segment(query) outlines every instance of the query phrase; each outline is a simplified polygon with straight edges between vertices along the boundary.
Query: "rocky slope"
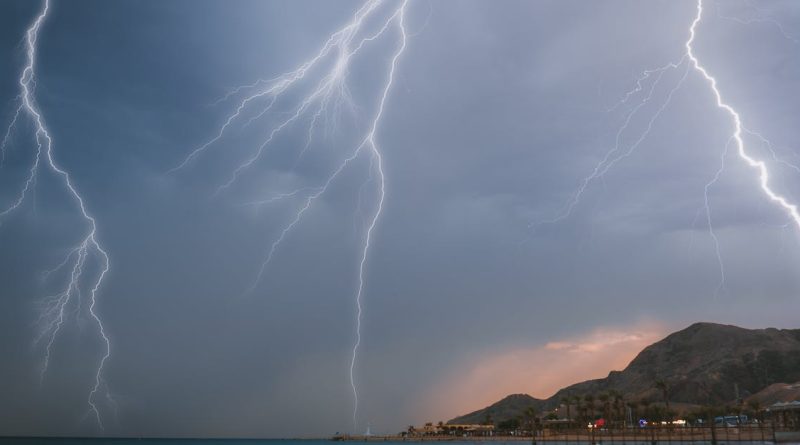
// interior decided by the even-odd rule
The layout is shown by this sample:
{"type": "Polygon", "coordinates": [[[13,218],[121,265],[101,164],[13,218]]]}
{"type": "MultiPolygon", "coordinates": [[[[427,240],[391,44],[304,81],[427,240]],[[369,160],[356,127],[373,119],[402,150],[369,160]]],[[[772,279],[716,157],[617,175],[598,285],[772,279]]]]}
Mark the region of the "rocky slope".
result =
{"type": "Polygon", "coordinates": [[[676,404],[711,405],[734,402],[737,397],[744,399],[776,383],[800,381],[800,329],[746,329],[734,326],[709,323],[696,323],[647,347],[622,371],[613,371],[605,378],[581,382],[559,390],[556,394],[544,401],[525,395],[510,396],[484,409],[453,419],[452,423],[483,422],[489,413],[495,421],[506,420],[506,413],[515,417],[520,410],[532,406],[541,410],[553,409],[559,405],[564,397],[603,393],[613,389],[622,393],[626,400],[646,400],[657,403],[663,399],[662,391],[655,387],[655,381],[662,380],[669,386],[669,401],[676,404]]]}
{"type": "Polygon", "coordinates": [[[779,383],[771,385],[746,399],[748,403],[753,402],[757,403],[760,407],[766,407],[775,403],[782,402],[790,402],[800,400],[800,381],[793,384],[779,383]]]}
{"type": "Polygon", "coordinates": [[[454,418],[447,422],[449,424],[482,424],[489,420],[493,422],[498,422],[514,418],[525,418],[527,408],[532,407],[538,412],[540,412],[546,401],[534,398],[526,394],[514,394],[508,396],[492,405],[483,409],[461,416],[454,418]]]}

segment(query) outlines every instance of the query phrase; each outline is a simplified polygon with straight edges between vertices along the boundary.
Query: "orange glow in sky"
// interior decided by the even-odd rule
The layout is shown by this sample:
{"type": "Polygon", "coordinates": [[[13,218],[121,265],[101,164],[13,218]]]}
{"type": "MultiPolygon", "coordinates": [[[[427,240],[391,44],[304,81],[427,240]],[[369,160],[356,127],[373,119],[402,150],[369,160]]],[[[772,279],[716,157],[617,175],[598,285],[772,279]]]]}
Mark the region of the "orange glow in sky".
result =
{"type": "Polygon", "coordinates": [[[421,413],[425,413],[430,421],[447,420],[485,407],[510,394],[525,393],[538,398],[547,398],[563,387],[586,380],[606,377],[611,370],[623,370],[642,349],[664,337],[668,332],[667,328],[655,322],[640,322],[629,328],[607,327],[527,348],[517,348],[491,353],[467,367],[460,367],[435,384],[423,397],[421,413]]]}

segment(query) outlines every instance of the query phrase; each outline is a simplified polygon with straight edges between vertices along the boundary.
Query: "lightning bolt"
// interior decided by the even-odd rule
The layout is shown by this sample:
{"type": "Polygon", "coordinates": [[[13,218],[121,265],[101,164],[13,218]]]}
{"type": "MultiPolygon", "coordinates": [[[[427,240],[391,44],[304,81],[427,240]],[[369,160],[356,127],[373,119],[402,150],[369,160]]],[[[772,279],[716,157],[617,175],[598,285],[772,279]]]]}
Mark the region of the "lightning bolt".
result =
{"type": "MultiPolygon", "coordinates": [[[[104,367],[111,354],[111,344],[103,323],[97,311],[98,293],[110,266],[109,255],[98,241],[96,220],[88,211],[83,198],[74,185],[69,173],[56,162],[53,151],[53,140],[34,96],[36,77],[35,70],[39,33],[50,11],[49,0],[44,0],[41,11],[27,30],[25,36],[26,62],[18,79],[20,104],[5,134],[2,144],[3,153],[14,127],[22,117],[27,117],[34,126],[36,147],[34,160],[21,190],[12,204],[0,213],[0,218],[6,217],[21,206],[34,186],[42,168],[47,168],[60,178],[65,189],[75,202],[82,218],[88,226],[86,234],[70,251],[57,267],[45,273],[46,278],[71,264],[68,280],[57,294],[44,298],[43,309],[40,315],[41,331],[38,339],[46,342],[41,375],[43,379],[48,369],[54,343],[65,321],[67,308],[77,298],[78,309],[82,298],[81,287],[88,284],[89,292],[88,314],[97,326],[100,339],[105,347],[94,374],[94,384],[87,397],[89,411],[103,430],[103,424],[98,406],[97,396],[105,386],[103,375],[104,367]],[[97,259],[99,272],[88,277],[85,266],[90,258],[97,259]]],[[[106,401],[112,402],[110,394],[105,390],[106,401]]]]}
{"type": "Polygon", "coordinates": [[[742,124],[740,115],[733,107],[725,102],[717,86],[717,81],[698,60],[694,53],[693,43],[696,36],[696,27],[701,21],[703,14],[703,0],[697,0],[697,13],[689,31],[690,36],[685,45],[686,53],[694,68],[707,82],[716,100],[717,107],[728,113],[733,121],[734,127],[732,136],[739,156],[747,165],[757,171],[759,179],[760,187],[769,200],[775,203],[782,208],[795,224],[800,228],[800,214],[796,205],[790,202],[783,196],[775,192],[770,186],[770,177],[766,162],[750,155],[746,150],[742,134],[745,130],[742,124]]]}
{"type": "Polygon", "coordinates": [[[555,217],[531,223],[531,228],[547,224],[552,224],[562,221],[570,216],[590,184],[604,176],[619,162],[632,155],[648,136],[654,124],[670,103],[675,93],[683,83],[688,73],[688,65],[685,57],[676,62],[671,62],[655,69],[645,70],[636,80],[634,88],[626,93],[621,100],[606,111],[612,111],[625,105],[642,92],[646,92],[645,96],[626,114],[623,123],[616,132],[614,145],[607,151],[605,155],[595,166],[592,172],[582,180],[578,188],[555,217]],[[624,138],[630,127],[632,120],[644,111],[653,100],[654,93],[663,80],[664,74],[671,70],[680,68],[684,67],[685,71],[678,81],[670,90],[665,99],[649,119],[645,129],[634,141],[626,146],[624,138]],[[646,82],[650,82],[649,87],[646,82]]]}
{"type": "MultiPolygon", "coordinates": [[[[699,61],[694,52],[693,44],[696,37],[696,29],[703,16],[703,0],[698,0],[696,15],[690,27],[689,38],[685,44],[686,54],[695,70],[706,80],[715,98],[717,107],[723,110],[729,114],[734,124],[733,134],[729,140],[735,143],[737,154],[746,164],[758,172],[760,187],[769,200],[775,203],[786,212],[787,216],[800,228],[800,214],[796,205],[790,202],[783,196],[777,193],[771,188],[769,172],[766,162],[754,157],[747,152],[742,133],[747,132],[760,138],[772,154],[774,160],[796,169],[797,167],[778,158],[768,140],[758,133],[750,131],[743,127],[739,113],[730,105],[724,101],[717,85],[717,81],[699,61]]],[[[720,281],[715,291],[715,296],[725,286],[725,273],[719,245],[719,241],[713,229],[708,198],[708,190],[719,178],[724,169],[724,159],[728,151],[727,143],[720,167],[713,179],[705,187],[704,193],[706,214],[709,232],[714,244],[716,256],[718,261],[720,274],[720,281]]],[[[787,35],[780,24],[773,20],[768,20],[776,25],[782,34],[791,40],[796,41],[787,35]]]]}
{"type": "Polygon", "coordinates": [[[712,178],[704,187],[704,205],[703,210],[706,216],[707,228],[713,243],[715,253],[719,269],[719,275],[720,279],[714,293],[716,298],[724,288],[725,284],[725,271],[724,264],[721,253],[719,240],[714,230],[712,219],[712,213],[709,198],[709,192],[711,188],[720,178],[724,171],[725,161],[729,151],[730,144],[733,139],[731,137],[726,145],[720,160],[720,166],[712,178]]]}
{"type": "Polygon", "coordinates": [[[770,25],[784,38],[796,44],[800,44],[800,40],[787,31],[786,30],[782,23],[760,8],[751,1],[747,1],[746,4],[754,13],[755,17],[745,18],[724,15],[719,11],[721,10],[719,1],[716,4],[717,17],[743,25],[764,24],[770,25]]]}
{"type": "Polygon", "coordinates": [[[274,113],[277,104],[315,72],[322,71],[319,81],[313,82],[309,92],[298,99],[292,110],[273,122],[263,141],[247,158],[231,171],[227,180],[216,189],[215,196],[227,192],[261,158],[279,135],[300,122],[306,123],[305,142],[298,151],[295,166],[309,153],[316,128],[346,107],[353,109],[353,100],[347,85],[349,71],[354,59],[365,46],[395,29],[398,37],[374,111],[364,132],[342,161],[317,185],[274,194],[269,198],[247,203],[255,205],[269,204],[302,196],[302,203],[268,248],[254,280],[244,294],[253,294],[261,282],[269,266],[286,238],[300,223],[316,201],[326,193],[331,185],[359,157],[368,155],[370,180],[374,172],[377,178],[377,196],[374,210],[368,218],[358,261],[357,282],[354,298],[356,311],[355,324],[355,338],[350,359],[349,378],[353,396],[353,425],[356,430],[358,422],[359,395],[355,377],[355,370],[362,339],[363,296],[365,288],[367,263],[375,230],[383,210],[386,188],[382,151],[377,139],[377,133],[383,118],[389,94],[394,83],[398,62],[406,47],[408,38],[405,19],[408,0],[396,1],[382,17],[380,11],[386,0],[367,0],[355,13],[350,21],[332,34],[315,54],[294,70],[269,79],[261,79],[248,85],[235,88],[216,103],[222,103],[240,95],[244,95],[212,138],[197,147],[168,173],[175,173],[184,168],[217,143],[236,126],[246,127],[274,113]],[[370,31],[369,25],[377,21],[377,29],[370,31]]]}
{"type": "MultiPolygon", "coordinates": [[[[704,187],[704,205],[701,211],[705,213],[709,234],[713,242],[715,254],[718,262],[720,280],[715,291],[715,296],[725,288],[725,270],[720,249],[719,239],[713,229],[711,209],[709,199],[709,190],[720,178],[724,171],[726,157],[732,143],[735,147],[735,151],[740,159],[757,173],[760,189],[769,200],[783,210],[794,225],[800,228],[800,214],[797,206],[772,188],[767,162],[749,153],[743,137],[744,132],[761,140],[762,144],[771,154],[774,161],[800,172],[799,167],[778,157],[770,142],[761,134],[747,129],[743,126],[740,114],[730,105],[724,101],[716,80],[701,63],[695,53],[693,45],[696,39],[697,29],[703,18],[703,0],[696,0],[696,14],[689,28],[689,37],[684,45],[685,51],[680,60],[645,72],[636,79],[635,87],[626,93],[619,102],[606,111],[612,111],[627,104],[643,93],[644,97],[627,113],[623,123],[616,133],[615,144],[597,164],[591,173],[583,179],[577,189],[555,217],[532,223],[528,227],[535,227],[545,224],[557,223],[569,217],[589,185],[610,171],[616,164],[632,154],[646,138],[650,132],[654,123],[669,104],[674,93],[682,86],[690,71],[697,73],[705,81],[714,97],[716,106],[727,114],[731,119],[733,126],[732,132],[721,158],[720,166],[711,179],[704,187]],[[652,101],[654,91],[667,71],[681,68],[684,67],[684,73],[670,90],[665,99],[648,120],[645,128],[633,142],[624,150],[622,142],[623,135],[628,131],[633,118],[644,111],[645,105],[652,101]]],[[[784,29],[780,23],[771,18],[762,16],[756,20],[748,21],[736,20],[741,23],[768,22],[776,26],[784,37],[796,42],[784,29]]]]}
{"type": "Polygon", "coordinates": [[[23,109],[23,104],[20,103],[17,107],[12,119],[5,132],[2,140],[0,143],[0,167],[4,164],[7,148],[12,136],[12,133],[17,123],[19,116],[23,109]]]}

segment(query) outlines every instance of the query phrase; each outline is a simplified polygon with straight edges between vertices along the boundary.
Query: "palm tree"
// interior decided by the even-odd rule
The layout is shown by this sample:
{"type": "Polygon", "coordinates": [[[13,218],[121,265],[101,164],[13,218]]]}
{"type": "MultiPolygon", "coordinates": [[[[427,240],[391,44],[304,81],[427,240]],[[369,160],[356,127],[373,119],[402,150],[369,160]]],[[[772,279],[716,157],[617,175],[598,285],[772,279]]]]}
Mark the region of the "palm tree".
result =
{"type": "Polygon", "coordinates": [[[567,419],[571,421],[571,413],[570,406],[572,402],[572,398],[573,397],[565,396],[561,398],[561,403],[565,405],[566,406],[567,414],[567,419]]]}
{"type": "Polygon", "coordinates": [[[647,418],[651,417],[649,408],[650,402],[648,399],[644,399],[639,402],[641,406],[642,410],[642,414],[647,418]]]}
{"type": "Polygon", "coordinates": [[[535,408],[531,406],[529,406],[525,411],[525,416],[528,418],[530,427],[531,434],[534,435],[534,421],[536,417],[537,413],[535,408]]]}
{"type": "Polygon", "coordinates": [[[598,399],[601,403],[602,412],[603,412],[602,416],[608,421],[610,408],[610,398],[609,394],[605,393],[598,394],[598,399]]]}
{"type": "Polygon", "coordinates": [[[669,397],[670,387],[667,381],[660,378],[655,381],[655,387],[661,391],[664,402],[666,407],[667,414],[668,416],[670,412],[669,397]]]}
{"type": "Polygon", "coordinates": [[[761,416],[761,404],[758,400],[752,399],[754,400],[750,400],[746,403],[752,412],[754,418],[759,419],[757,420],[762,421],[761,416]]]}
{"type": "Polygon", "coordinates": [[[618,421],[624,421],[624,402],[622,393],[616,390],[611,390],[610,394],[613,399],[613,407],[618,421]]]}
{"type": "Polygon", "coordinates": [[[590,394],[588,394],[584,396],[584,400],[586,403],[586,408],[589,413],[590,420],[593,420],[595,411],[594,401],[595,399],[594,395],[590,394]]]}

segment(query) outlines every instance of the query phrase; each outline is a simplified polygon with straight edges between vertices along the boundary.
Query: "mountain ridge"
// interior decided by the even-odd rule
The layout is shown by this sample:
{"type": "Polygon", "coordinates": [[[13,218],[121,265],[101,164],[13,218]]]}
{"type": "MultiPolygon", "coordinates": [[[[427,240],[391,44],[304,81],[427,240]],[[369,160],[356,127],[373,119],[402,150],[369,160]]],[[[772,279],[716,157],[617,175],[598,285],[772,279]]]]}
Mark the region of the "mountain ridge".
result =
{"type": "Polygon", "coordinates": [[[646,347],[621,371],[611,371],[607,377],[580,382],[564,387],[547,399],[538,399],[525,394],[516,394],[505,398],[485,408],[451,419],[448,423],[484,423],[488,417],[495,421],[501,421],[516,417],[524,417],[524,411],[531,407],[538,411],[554,410],[567,398],[618,391],[629,401],[661,402],[664,397],[664,389],[656,388],[656,381],[665,382],[669,402],[679,405],[718,405],[749,397],[774,384],[800,382],[800,329],[747,329],[736,326],[699,321],[646,347]]]}

